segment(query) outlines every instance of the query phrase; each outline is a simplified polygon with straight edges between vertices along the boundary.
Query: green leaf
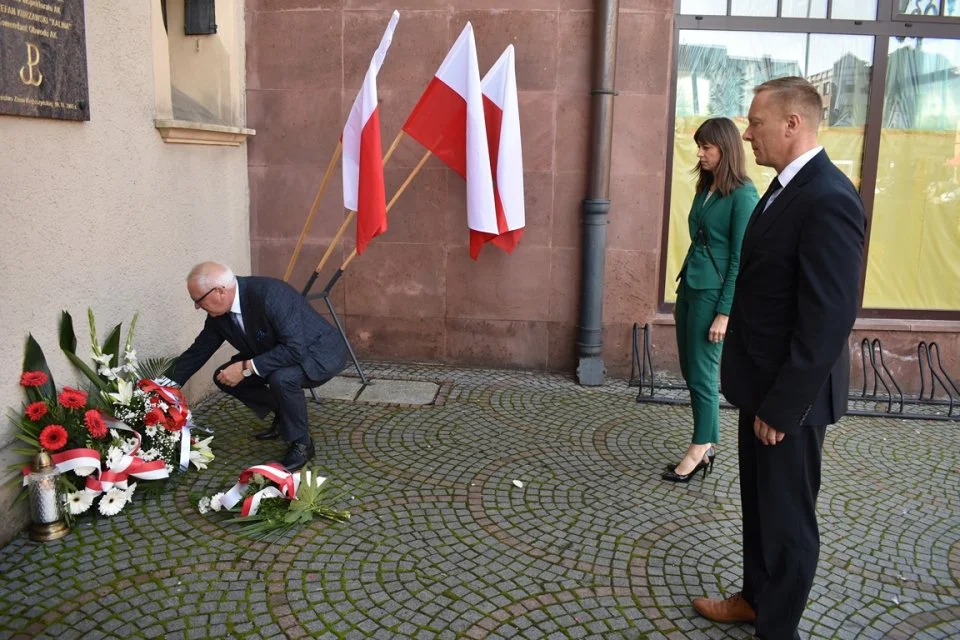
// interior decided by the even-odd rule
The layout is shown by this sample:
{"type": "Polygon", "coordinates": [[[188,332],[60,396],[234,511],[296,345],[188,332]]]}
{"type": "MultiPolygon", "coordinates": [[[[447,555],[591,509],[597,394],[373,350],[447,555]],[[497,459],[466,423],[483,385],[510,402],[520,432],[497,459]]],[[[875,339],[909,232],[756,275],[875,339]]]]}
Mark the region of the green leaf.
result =
{"type": "Polygon", "coordinates": [[[176,358],[172,357],[154,357],[144,360],[139,360],[136,369],[136,375],[143,379],[155,379],[165,375],[171,370],[176,362],[176,358]]]}
{"type": "Polygon", "coordinates": [[[117,324],[108,336],[101,350],[105,354],[113,356],[111,360],[111,367],[118,367],[121,354],[118,353],[119,349],[121,329],[121,324],[117,324]]]}
{"type": "MultiPolygon", "coordinates": [[[[14,437],[29,445],[39,448],[40,446],[39,440],[31,437],[23,433],[15,433],[14,437]]],[[[33,452],[36,453],[36,451],[33,452]]]]}
{"type": "Polygon", "coordinates": [[[124,349],[125,353],[131,351],[133,347],[133,341],[134,331],[138,318],[138,312],[135,312],[131,320],[124,349]]]}
{"type": "Polygon", "coordinates": [[[36,401],[41,400],[43,396],[56,397],[56,388],[52,374],[48,366],[42,349],[32,335],[28,334],[24,352],[23,367],[22,371],[41,371],[47,374],[48,378],[47,383],[39,387],[25,387],[26,394],[31,401],[36,401]]]}
{"type": "Polygon", "coordinates": [[[293,510],[289,510],[284,516],[283,521],[286,523],[293,524],[299,521],[301,514],[293,510]]]}
{"type": "MultiPolygon", "coordinates": [[[[92,382],[103,392],[110,392],[112,388],[102,379],[85,363],[76,354],[76,348],[77,342],[71,315],[67,311],[63,311],[61,317],[59,336],[61,349],[70,361],[92,382]]],[[[91,331],[93,331],[92,316],[92,312],[90,313],[91,323],[91,331]]]]}

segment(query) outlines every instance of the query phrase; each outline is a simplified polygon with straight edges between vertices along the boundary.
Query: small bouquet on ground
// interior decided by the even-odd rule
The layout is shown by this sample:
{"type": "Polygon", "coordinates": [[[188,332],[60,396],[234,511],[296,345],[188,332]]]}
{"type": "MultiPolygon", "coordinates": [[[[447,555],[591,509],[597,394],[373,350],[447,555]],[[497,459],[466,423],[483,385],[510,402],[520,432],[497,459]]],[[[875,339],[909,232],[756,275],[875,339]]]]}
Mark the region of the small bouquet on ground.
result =
{"type": "MultiPolygon", "coordinates": [[[[191,435],[191,413],[179,390],[159,384],[151,380],[171,366],[171,359],[154,359],[140,364],[131,345],[136,316],[131,324],[122,358],[119,352],[120,325],[116,326],[102,346],[98,343],[93,314],[88,311],[95,372],[76,355],[76,341],[70,316],[65,311],[61,317],[60,346],[68,358],[94,385],[90,390],[83,390],[65,386],[58,392],[41,349],[32,336],[28,336],[20,382],[28,399],[23,410],[11,417],[19,431],[15,436],[31,448],[16,448],[15,452],[30,458],[40,449],[48,450],[59,472],[60,489],[66,500],[63,511],[68,521],[96,506],[100,515],[111,516],[120,512],[131,499],[138,486],[162,485],[176,470],[186,470],[191,463],[198,468],[205,468],[214,457],[210,449],[211,436],[201,441],[191,435]]],[[[24,477],[30,468],[23,467],[24,477]]]]}
{"type": "Polygon", "coordinates": [[[237,483],[230,490],[197,500],[197,508],[202,515],[211,512],[239,512],[239,516],[225,521],[229,524],[239,524],[241,534],[262,538],[289,530],[296,526],[306,524],[317,518],[344,523],[350,516],[349,511],[336,509],[332,506],[346,494],[331,496],[327,494],[326,478],[319,475],[316,470],[305,469],[291,474],[278,464],[270,463],[251,467],[242,472],[237,483]]]}

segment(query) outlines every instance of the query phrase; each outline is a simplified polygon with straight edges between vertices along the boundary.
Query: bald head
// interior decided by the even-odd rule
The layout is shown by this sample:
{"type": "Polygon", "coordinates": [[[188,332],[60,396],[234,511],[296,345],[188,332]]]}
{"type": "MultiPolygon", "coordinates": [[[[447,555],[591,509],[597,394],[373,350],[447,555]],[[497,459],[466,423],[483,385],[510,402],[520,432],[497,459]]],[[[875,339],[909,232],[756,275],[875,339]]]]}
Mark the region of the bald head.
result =
{"type": "Polygon", "coordinates": [[[206,262],[196,265],[187,276],[187,289],[196,309],[202,309],[212,316],[220,316],[230,310],[237,292],[237,281],[235,275],[229,267],[215,262],[206,262]]]}
{"type": "Polygon", "coordinates": [[[187,277],[188,284],[193,284],[201,289],[209,289],[215,287],[231,288],[235,284],[236,280],[235,276],[231,269],[225,265],[215,262],[209,261],[198,264],[192,268],[187,277]]]}

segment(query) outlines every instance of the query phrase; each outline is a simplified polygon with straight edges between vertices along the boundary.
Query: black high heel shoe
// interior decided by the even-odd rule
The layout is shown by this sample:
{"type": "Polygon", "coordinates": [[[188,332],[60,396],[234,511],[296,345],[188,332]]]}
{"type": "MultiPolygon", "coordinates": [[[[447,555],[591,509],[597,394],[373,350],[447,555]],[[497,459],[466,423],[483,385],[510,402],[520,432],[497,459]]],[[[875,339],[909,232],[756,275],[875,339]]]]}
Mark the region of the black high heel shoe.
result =
{"type": "MultiPolygon", "coordinates": [[[[716,457],[716,452],[713,446],[710,446],[706,452],[703,461],[709,465],[708,473],[712,473],[712,469],[714,461],[716,457]]],[[[674,471],[677,465],[665,464],[663,469],[666,471],[674,471]]],[[[695,470],[691,472],[691,473],[695,473],[695,470]]]]}
{"type": "Polygon", "coordinates": [[[712,461],[707,459],[703,459],[696,465],[692,471],[687,474],[680,474],[676,473],[675,469],[667,469],[661,476],[662,479],[672,482],[681,483],[687,483],[695,476],[697,472],[702,470],[704,479],[712,467],[712,461]]]}

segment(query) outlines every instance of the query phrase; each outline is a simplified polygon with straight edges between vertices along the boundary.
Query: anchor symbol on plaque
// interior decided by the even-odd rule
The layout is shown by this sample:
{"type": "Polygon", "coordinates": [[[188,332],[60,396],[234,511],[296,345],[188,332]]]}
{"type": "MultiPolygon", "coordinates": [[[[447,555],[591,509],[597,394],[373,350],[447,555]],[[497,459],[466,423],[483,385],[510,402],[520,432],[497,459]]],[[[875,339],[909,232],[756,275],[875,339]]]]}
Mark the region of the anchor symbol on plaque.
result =
{"type": "Polygon", "coordinates": [[[27,43],[27,65],[22,67],[19,71],[19,75],[21,80],[24,84],[39,87],[43,80],[43,75],[37,68],[40,61],[40,51],[38,47],[31,43],[27,43]]]}

